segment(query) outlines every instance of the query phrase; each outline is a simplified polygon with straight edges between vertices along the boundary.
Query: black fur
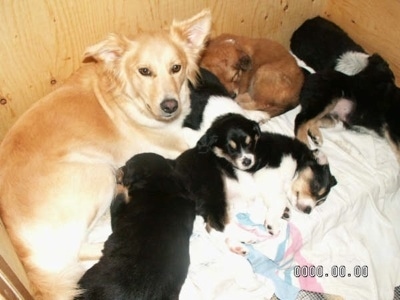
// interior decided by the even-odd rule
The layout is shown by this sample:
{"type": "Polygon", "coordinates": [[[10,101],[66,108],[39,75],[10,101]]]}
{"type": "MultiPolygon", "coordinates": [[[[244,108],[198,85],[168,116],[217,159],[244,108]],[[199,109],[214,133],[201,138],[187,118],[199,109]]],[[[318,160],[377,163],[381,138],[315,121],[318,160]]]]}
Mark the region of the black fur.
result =
{"type": "MultiPolygon", "coordinates": [[[[400,89],[396,86],[394,75],[386,61],[377,54],[369,55],[368,60],[368,65],[359,73],[350,76],[334,71],[338,59],[343,53],[352,51],[365,53],[364,49],[356,43],[337,25],[321,17],[317,17],[306,21],[294,32],[291,41],[291,51],[317,72],[308,76],[305,80],[300,96],[301,111],[295,119],[295,134],[297,135],[299,128],[308,121],[317,117],[329,104],[334,103],[340,98],[345,98],[353,102],[352,109],[349,114],[340,119],[349,128],[358,128],[356,126],[361,126],[371,130],[382,136],[387,132],[390,140],[395,146],[395,150],[400,158],[400,98],[400,89]]],[[[311,139],[316,140],[310,133],[311,139]]]]}
{"type": "Polygon", "coordinates": [[[183,124],[183,127],[188,127],[195,130],[199,129],[203,119],[203,113],[206,106],[211,95],[212,96],[219,96],[230,97],[224,86],[220,82],[219,80],[214,74],[203,68],[200,68],[200,73],[196,87],[191,84],[189,85],[190,89],[191,108],[191,112],[186,117],[183,124]]]}
{"type": "Polygon", "coordinates": [[[295,134],[297,134],[299,127],[307,121],[314,118],[320,113],[331,103],[335,101],[339,98],[346,98],[354,103],[353,109],[346,117],[341,119],[348,128],[356,126],[361,126],[371,130],[382,136],[387,129],[394,144],[400,145],[400,121],[398,117],[400,114],[400,92],[399,88],[395,86],[394,77],[386,62],[378,55],[374,54],[368,58],[369,62],[365,69],[355,75],[349,76],[333,70],[326,70],[309,75],[303,86],[300,96],[301,112],[296,116],[295,123],[295,134]]]}
{"type": "Polygon", "coordinates": [[[232,163],[225,159],[216,155],[214,151],[215,147],[228,151],[233,158],[235,154],[233,149],[229,149],[228,140],[234,139],[238,146],[238,150],[250,146],[244,144],[244,137],[249,136],[253,139],[261,133],[257,123],[237,114],[227,114],[216,119],[208,130],[198,142],[197,146],[182,153],[175,161],[175,169],[182,174],[186,186],[196,197],[196,206],[197,214],[203,216],[209,227],[222,231],[226,223],[227,213],[227,202],[224,181],[225,176],[236,180],[235,168],[232,163]]]}
{"type": "Polygon", "coordinates": [[[365,53],[364,49],[353,41],[348,35],[348,34],[335,24],[319,16],[305,21],[293,34],[290,41],[290,48],[293,53],[316,71],[320,71],[326,69],[332,69],[335,67],[337,59],[344,53],[348,51],[362,52],[365,53]]]}
{"type": "Polygon", "coordinates": [[[128,190],[129,199],[125,199],[123,193],[117,196],[112,205],[113,232],[106,242],[101,260],[87,271],[79,282],[80,287],[86,291],[76,299],[178,299],[181,288],[187,275],[189,264],[189,239],[192,232],[195,215],[195,203],[187,189],[173,169],[171,162],[156,154],[150,153],[146,153],[137,155],[130,159],[122,169],[124,173],[122,183],[128,190]]]}
{"type": "MultiPolygon", "coordinates": [[[[316,201],[320,199],[325,199],[329,193],[331,188],[337,184],[335,177],[331,174],[329,164],[319,162],[316,153],[317,150],[310,150],[305,144],[294,138],[277,133],[266,132],[262,132],[259,140],[258,140],[255,152],[256,156],[256,164],[249,171],[254,173],[264,168],[280,168],[282,160],[285,156],[291,156],[296,162],[296,169],[295,173],[299,173],[308,167],[310,167],[314,176],[314,180],[310,184],[311,195],[316,201]],[[319,193],[322,189],[326,190],[323,194],[319,193]]],[[[321,204],[323,201],[317,203],[321,204]]]]}

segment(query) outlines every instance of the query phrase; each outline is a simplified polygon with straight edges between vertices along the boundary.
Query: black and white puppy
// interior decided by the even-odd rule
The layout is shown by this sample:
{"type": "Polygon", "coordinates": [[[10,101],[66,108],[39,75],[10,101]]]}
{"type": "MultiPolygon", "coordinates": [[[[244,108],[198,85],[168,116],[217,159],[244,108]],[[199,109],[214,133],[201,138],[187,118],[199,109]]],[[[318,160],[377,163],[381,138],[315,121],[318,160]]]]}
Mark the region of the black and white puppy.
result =
{"type": "Polygon", "coordinates": [[[106,242],[103,251],[103,255],[97,264],[88,270],[79,281],[79,285],[83,292],[77,299],[179,299],[179,293],[187,275],[190,260],[189,255],[189,239],[192,232],[195,215],[195,203],[187,189],[174,170],[170,161],[156,154],[150,153],[137,154],[128,161],[122,169],[122,187],[111,205],[111,214],[113,231],[106,242]]]}
{"type": "Polygon", "coordinates": [[[326,199],[332,187],[337,183],[335,177],[331,174],[329,165],[326,157],[320,150],[310,150],[305,144],[294,138],[276,133],[262,132],[255,149],[256,162],[248,171],[252,173],[258,190],[258,195],[262,198],[267,209],[265,220],[265,225],[268,231],[273,235],[279,233],[280,229],[281,219],[284,214],[288,214],[288,205],[301,212],[309,214],[317,206],[323,203],[326,199]]]}
{"type": "Polygon", "coordinates": [[[370,130],[387,139],[400,162],[400,108],[400,90],[395,84],[394,75],[386,61],[377,54],[369,55],[357,44],[337,25],[321,17],[316,17],[305,22],[294,32],[291,41],[291,51],[317,72],[307,76],[300,94],[301,110],[295,120],[295,136],[305,143],[309,144],[308,137],[319,147],[323,141],[319,127],[332,127],[340,121],[348,128],[359,130],[364,129],[370,130]]]}
{"type": "Polygon", "coordinates": [[[230,249],[241,254],[246,251],[246,247],[241,247],[239,241],[246,242],[253,242],[254,237],[235,226],[234,217],[240,202],[245,206],[252,203],[256,198],[262,198],[267,209],[264,218],[266,226],[271,234],[277,234],[280,229],[280,219],[284,214],[286,206],[291,205],[296,209],[304,213],[310,213],[314,207],[324,202],[332,186],[336,185],[336,180],[331,174],[327,159],[319,150],[312,151],[306,145],[294,138],[275,133],[261,132],[257,123],[239,114],[227,114],[217,118],[206,133],[199,141],[196,147],[185,152],[177,158],[175,167],[186,179],[186,186],[196,195],[197,213],[203,216],[209,227],[224,232],[230,249]]]}
{"type": "Polygon", "coordinates": [[[183,126],[183,130],[186,141],[190,147],[194,147],[199,139],[203,136],[214,120],[223,115],[230,113],[240,114],[259,123],[263,123],[271,118],[265,111],[247,110],[243,109],[240,105],[231,98],[225,88],[214,74],[205,69],[201,68],[197,86],[190,86],[191,94],[190,93],[191,103],[191,111],[184,121],[183,126]]]}
{"type": "Polygon", "coordinates": [[[335,69],[349,75],[355,74],[365,67],[368,55],[361,46],[356,43],[338,26],[332,22],[322,17],[318,16],[307,20],[297,29],[293,32],[290,42],[290,48],[293,54],[305,62],[307,66],[312,68],[316,72],[328,69],[335,69]]]}
{"type": "Polygon", "coordinates": [[[257,141],[261,133],[259,125],[254,121],[250,120],[239,114],[230,113],[217,118],[206,132],[199,140],[196,146],[184,152],[175,159],[175,170],[181,174],[187,188],[195,195],[197,214],[203,216],[209,228],[213,228],[219,231],[224,231],[226,224],[230,222],[228,200],[233,198],[232,192],[241,189],[233,186],[240,186],[241,184],[238,172],[241,170],[247,170],[253,167],[255,160],[254,152],[257,141]]]}

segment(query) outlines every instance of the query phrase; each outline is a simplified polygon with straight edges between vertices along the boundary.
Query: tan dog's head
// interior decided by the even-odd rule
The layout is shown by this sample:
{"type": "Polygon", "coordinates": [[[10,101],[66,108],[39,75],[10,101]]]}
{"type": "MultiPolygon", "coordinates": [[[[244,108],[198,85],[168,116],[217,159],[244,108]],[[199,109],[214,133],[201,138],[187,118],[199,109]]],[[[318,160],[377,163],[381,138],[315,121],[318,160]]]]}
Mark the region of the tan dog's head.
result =
{"type": "Polygon", "coordinates": [[[211,27],[211,13],[206,10],[189,19],[179,22],[174,21],[168,31],[144,32],[137,35],[131,39],[113,34],[103,41],[86,49],[84,59],[92,58],[102,65],[104,71],[101,76],[108,81],[108,88],[119,106],[131,117],[136,117],[137,113],[133,114],[132,105],[136,106],[134,110],[149,118],[161,121],[168,121],[176,119],[185,107],[189,107],[188,90],[187,84],[188,80],[195,84],[198,68],[197,63],[211,27]]]}
{"type": "Polygon", "coordinates": [[[239,93],[239,83],[243,72],[244,72],[250,69],[252,64],[250,56],[243,50],[240,47],[235,40],[226,35],[222,35],[210,41],[201,59],[200,66],[208,70],[218,77],[222,84],[233,98],[239,93]]]}

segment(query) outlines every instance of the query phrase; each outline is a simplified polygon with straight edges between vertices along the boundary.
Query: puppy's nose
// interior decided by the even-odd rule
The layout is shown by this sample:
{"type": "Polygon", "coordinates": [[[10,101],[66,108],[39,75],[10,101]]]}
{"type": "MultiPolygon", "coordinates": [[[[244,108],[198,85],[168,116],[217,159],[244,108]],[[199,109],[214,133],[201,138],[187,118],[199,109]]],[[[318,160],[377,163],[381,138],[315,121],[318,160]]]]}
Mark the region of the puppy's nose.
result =
{"type": "Polygon", "coordinates": [[[311,206],[306,206],[303,210],[304,213],[309,214],[310,214],[312,210],[311,206]]]}
{"type": "Polygon", "coordinates": [[[178,107],[178,102],[174,99],[165,99],[160,105],[161,109],[165,112],[170,114],[176,111],[178,107]]]}
{"type": "Polygon", "coordinates": [[[252,160],[246,157],[246,159],[245,157],[242,161],[243,166],[247,167],[251,165],[252,161],[252,160]]]}
{"type": "Polygon", "coordinates": [[[233,91],[230,95],[232,99],[235,99],[237,95],[238,94],[234,92],[233,91]]]}

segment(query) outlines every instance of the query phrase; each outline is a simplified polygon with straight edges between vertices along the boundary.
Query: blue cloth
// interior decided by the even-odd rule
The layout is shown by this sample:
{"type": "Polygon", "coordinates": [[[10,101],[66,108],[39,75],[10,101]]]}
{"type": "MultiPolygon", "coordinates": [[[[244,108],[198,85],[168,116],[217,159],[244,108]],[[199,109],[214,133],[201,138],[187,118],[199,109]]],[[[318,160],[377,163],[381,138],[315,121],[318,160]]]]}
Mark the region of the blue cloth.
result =
{"type": "MultiPolygon", "coordinates": [[[[291,274],[292,268],[287,268],[284,272],[284,280],[276,274],[283,267],[278,264],[283,260],[288,240],[289,240],[289,230],[287,230],[285,240],[279,244],[276,256],[274,260],[267,257],[250,245],[247,245],[248,251],[246,257],[252,267],[254,272],[271,280],[275,287],[275,293],[278,298],[282,300],[295,300],[297,297],[300,289],[292,285],[292,279],[291,274]]],[[[241,213],[236,216],[239,223],[246,226],[250,226],[254,227],[258,230],[266,231],[264,225],[254,223],[248,214],[241,213]]]]}

